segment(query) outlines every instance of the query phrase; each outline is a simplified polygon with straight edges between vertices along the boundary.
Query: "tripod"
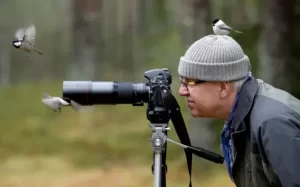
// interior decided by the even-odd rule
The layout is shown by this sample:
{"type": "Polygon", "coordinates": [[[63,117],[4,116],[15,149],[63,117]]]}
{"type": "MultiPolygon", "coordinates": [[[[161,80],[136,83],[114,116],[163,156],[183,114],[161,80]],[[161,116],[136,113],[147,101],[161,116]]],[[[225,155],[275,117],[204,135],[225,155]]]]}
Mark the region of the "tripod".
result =
{"type": "Polygon", "coordinates": [[[165,181],[166,180],[167,166],[165,161],[166,157],[166,147],[167,131],[170,130],[167,123],[160,124],[158,123],[153,123],[149,125],[152,129],[152,139],[151,139],[153,155],[154,163],[152,166],[152,172],[154,175],[154,187],[159,187],[166,186],[165,181]]]}
{"type": "Polygon", "coordinates": [[[169,131],[168,124],[166,123],[164,124],[150,124],[150,127],[152,127],[152,140],[151,138],[152,146],[154,163],[152,166],[152,172],[154,175],[154,187],[160,187],[165,186],[164,182],[166,178],[165,177],[167,170],[167,166],[165,161],[166,153],[166,141],[167,137],[166,134],[168,129],[169,131]]]}
{"type": "Polygon", "coordinates": [[[152,101],[148,105],[147,113],[147,117],[150,122],[149,126],[152,128],[152,137],[151,139],[153,155],[153,159],[152,172],[154,175],[154,187],[166,187],[166,176],[167,168],[166,161],[167,139],[167,132],[169,129],[168,124],[170,119],[169,112],[164,105],[163,96],[162,98],[160,86],[156,86],[156,87],[153,93],[153,97],[152,101]]]}

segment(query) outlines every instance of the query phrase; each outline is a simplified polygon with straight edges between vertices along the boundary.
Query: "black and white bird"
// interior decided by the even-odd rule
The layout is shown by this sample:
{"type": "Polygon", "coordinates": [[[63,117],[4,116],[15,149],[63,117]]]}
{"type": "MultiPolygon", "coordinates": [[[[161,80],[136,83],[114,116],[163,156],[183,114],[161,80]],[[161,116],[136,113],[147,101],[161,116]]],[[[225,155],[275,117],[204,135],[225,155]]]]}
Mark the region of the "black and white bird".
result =
{"type": "Polygon", "coordinates": [[[29,53],[33,51],[37,52],[38,54],[43,55],[43,53],[35,49],[34,47],[36,35],[36,29],[34,25],[30,25],[27,27],[20,28],[16,31],[15,36],[15,40],[12,41],[13,46],[18,49],[21,50],[25,51],[27,54],[28,57],[29,55],[29,53]]]}
{"type": "Polygon", "coordinates": [[[64,106],[70,106],[77,111],[80,111],[82,108],[82,106],[78,103],[72,100],[65,98],[64,99],[60,97],[54,97],[46,93],[42,93],[42,102],[47,106],[54,111],[58,111],[61,112],[61,107],[64,106]]]}
{"type": "Polygon", "coordinates": [[[217,18],[213,20],[212,24],[213,30],[216,35],[227,35],[232,31],[236,32],[237,33],[243,33],[243,32],[236,30],[235,30],[229,26],[227,25],[221,20],[217,18]]]}

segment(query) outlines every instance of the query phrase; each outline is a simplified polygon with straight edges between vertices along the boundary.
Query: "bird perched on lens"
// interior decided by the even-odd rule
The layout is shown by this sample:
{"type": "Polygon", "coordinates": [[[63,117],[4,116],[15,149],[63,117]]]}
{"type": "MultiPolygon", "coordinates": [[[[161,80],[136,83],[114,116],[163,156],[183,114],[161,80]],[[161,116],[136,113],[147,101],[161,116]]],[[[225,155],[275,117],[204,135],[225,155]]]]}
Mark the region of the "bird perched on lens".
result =
{"type": "Polygon", "coordinates": [[[77,111],[78,111],[82,109],[82,106],[78,103],[72,100],[65,98],[64,99],[59,97],[54,97],[46,93],[42,93],[42,102],[47,106],[54,111],[58,111],[61,112],[61,107],[64,106],[70,106],[77,111]]]}
{"type": "Polygon", "coordinates": [[[229,26],[224,23],[221,19],[216,18],[216,19],[213,20],[212,24],[213,30],[216,35],[228,35],[231,31],[242,34],[243,32],[236,30],[235,30],[229,26]]]}
{"type": "Polygon", "coordinates": [[[27,27],[20,28],[16,31],[15,36],[15,40],[12,41],[13,46],[18,49],[26,52],[28,57],[30,52],[34,51],[41,55],[43,55],[43,53],[34,48],[35,41],[36,35],[36,30],[35,25],[30,25],[27,27]]]}

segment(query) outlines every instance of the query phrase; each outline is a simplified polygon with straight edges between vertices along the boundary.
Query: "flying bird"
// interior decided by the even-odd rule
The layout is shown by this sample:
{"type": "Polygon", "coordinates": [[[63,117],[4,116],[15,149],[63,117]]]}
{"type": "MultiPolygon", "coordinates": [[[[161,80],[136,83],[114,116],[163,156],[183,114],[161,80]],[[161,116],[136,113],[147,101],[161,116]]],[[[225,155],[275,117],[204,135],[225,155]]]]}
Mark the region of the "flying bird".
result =
{"type": "Polygon", "coordinates": [[[26,52],[28,57],[30,52],[34,51],[41,55],[43,55],[43,53],[34,48],[35,41],[36,35],[36,30],[35,25],[30,25],[27,27],[20,28],[16,31],[15,35],[15,39],[12,42],[13,46],[18,49],[26,52]]]}
{"type": "Polygon", "coordinates": [[[228,35],[231,31],[235,31],[234,32],[242,34],[243,32],[236,30],[235,30],[229,26],[224,23],[221,19],[220,19],[217,18],[213,20],[212,24],[213,30],[216,35],[228,35]]]}
{"type": "Polygon", "coordinates": [[[78,103],[72,100],[65,98],[64,99],[60,97],[54,97],[46,93],[42,93],[42,102],[47,106],[54,111],[58,111],[61,112],[61,107],[64,106],[70,106],[77,111],[81,110],[82,106],[78,103]]]}

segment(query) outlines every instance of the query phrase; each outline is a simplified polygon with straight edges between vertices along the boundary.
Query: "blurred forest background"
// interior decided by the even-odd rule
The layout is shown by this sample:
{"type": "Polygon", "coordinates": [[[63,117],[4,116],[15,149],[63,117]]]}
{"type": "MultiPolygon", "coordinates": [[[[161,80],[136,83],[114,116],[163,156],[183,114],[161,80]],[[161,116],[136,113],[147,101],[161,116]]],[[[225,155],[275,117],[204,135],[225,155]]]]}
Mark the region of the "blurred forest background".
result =
{"type": "MultiPolygon", "coordinates": [[[[244,32],[244,35],[231,34],[240,44],[252,62],[252,71],[254,76],[290,92],[300,99],[300,88],[299,84],[300,74],[300,33],[300,1],[263,0],[124,0],[0,0],[0,7],[0,139],[0,187],[75,187],[98,186],[130,187],[137,186],[149,187],[153,185],[153,177],[151,172],[152,158],[151,144],[147,140],[152,136],[146,117],[146,107],[134,107],[130,105],[98,106],[87,112],[79,113],[67,108],[60,113],[51,112],[41,101],[41,93],[46,92],[52,95],[62,96],[62,80],[95,80],[145,82],[144,72],[153,68],[169,68],[173,76],[172,89],[180,104],[193,144],[221,153],[219,137],[224,122],[207,119],[195,119],[190,117],[183,98],[179,98],[177,92],[179,85],[177,70],[179,59],[194,41],[212,32],[211,23],[214,18],[219,18],[229,25],[244,32]],[[37,29],[36,48],[44,53],[43,57],[33,52],[28,58],[24,52],[16,50],[11,43],[18,28],[34,23],[37,29]]],[[[193,170],[193,186],[233,186],[228,177],[224,165],[216,165],[195,156],[193,170]]],[[[167,157],[168,172],[167,177],[167,186],[188,186],[188,174],[183,150],[175,145],[169,143],[167,157]]],[[[168,136],[178,141],[175,131],[171,131],[168,136]]]]}

